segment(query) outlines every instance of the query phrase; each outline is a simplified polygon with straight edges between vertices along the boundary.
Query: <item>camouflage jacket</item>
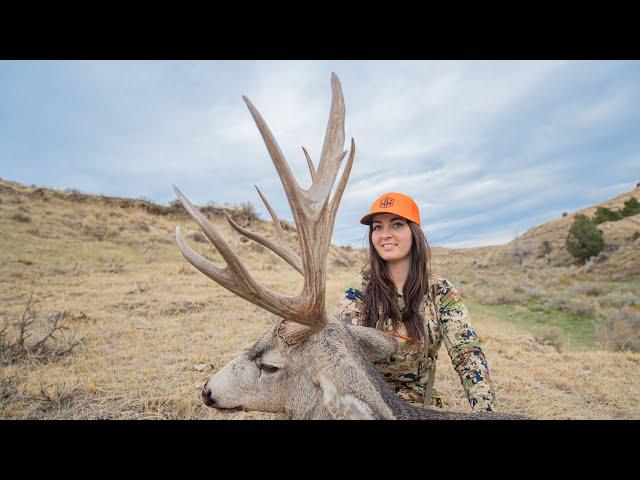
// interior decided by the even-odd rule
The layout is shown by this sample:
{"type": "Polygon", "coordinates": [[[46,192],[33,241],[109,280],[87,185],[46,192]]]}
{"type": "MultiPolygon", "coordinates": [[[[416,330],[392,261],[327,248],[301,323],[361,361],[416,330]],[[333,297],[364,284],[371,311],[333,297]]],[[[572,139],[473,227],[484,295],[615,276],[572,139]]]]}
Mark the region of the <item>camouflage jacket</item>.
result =
{"type": "MultiPolygon", "coordinates": [[[[430,374],[434,375],[438,351],[443,341],[471,405],[474,411],[496,411],[495,395],[488,366],[477,336],[470,321],[469,313],[456,289],[447,280],[434,275],[431,279],[431,301],[425,295],[420,308],[425,318],[425,330],[429,342],[420,343],[410,342],[403,325],[395,331],[388,318],[384,330],[400,342],[400,349],[386,361],[376,363],[376,367],[387,383],[399,396],[413,403],[422,403],[430,374]]],[[[345,296],[339,303],[338,312],[340,320],[363,326],[366,316],[366,308],[364,302],[365,287],[362,275],[358,275],[347,285],[345,296]]],[[[441,404],[438,392],[433,389],[431,403],[441,404]]],[[[398,305],[402,310],[403,304],[402,295],[398,294],[398,305]]]]}

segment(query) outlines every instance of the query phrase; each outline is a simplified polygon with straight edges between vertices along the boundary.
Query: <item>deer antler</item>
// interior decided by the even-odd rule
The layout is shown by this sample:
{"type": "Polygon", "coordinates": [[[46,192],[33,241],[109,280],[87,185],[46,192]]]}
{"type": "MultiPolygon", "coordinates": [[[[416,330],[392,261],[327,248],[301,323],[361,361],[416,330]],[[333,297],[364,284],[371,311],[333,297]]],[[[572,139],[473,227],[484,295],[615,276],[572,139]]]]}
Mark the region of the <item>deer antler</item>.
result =
{"type": "Polygon", "coordinates": [[[269,203],[257,186],[255,186],[257,191],[270,214],[276,231],[277,239],[271,239],[257,233],[244,228],[240,226],[224,211],[226,218],[233,228],[243,235],[267,247],[286,261],[300,273],[304,275],[302,268],[302,263],[300,258],[289,246],[284,239],[284,234],[279,219],[269,203]]]}
{"type": "Polygon", "coordinates": [[[227,264],[226,268],[221,268],[192,250],[181,235],[180,228],[176,228],[177,243],[186,259],[207,276],[234,293],[284,319],[309,327],[313,330],[324,328],[327,321],[325,303],[326,261],[338,207],[350,173],[355,152],[355,141],[351,140],[350,155],[332,199],[329,197],[343,159],[347,152],[343,151],[344,141],[344,100],[338,76],[331,74],[332,102],[320,160],[316,171],[307,152],[303,148],[312,177],[312,186],[308,189],[302,189],[297,183],[281,150],[263,118],[247,97],[243,98],[262,136],[283,185],[294,218],[302,255],[295,254],[286,243],[277,216],[258,188],[259,194],[271,215],[275,226],[277,238],[273,239],[250,231],[240,226],[226,214],[227,221],[241,234],[267,247],[305,276],[301,293],[296,296],[286,296],[260,285],[250,274],[216,229],[196,207],[174,186],[175,191],[184,207],[217,249],[227,264]]]}

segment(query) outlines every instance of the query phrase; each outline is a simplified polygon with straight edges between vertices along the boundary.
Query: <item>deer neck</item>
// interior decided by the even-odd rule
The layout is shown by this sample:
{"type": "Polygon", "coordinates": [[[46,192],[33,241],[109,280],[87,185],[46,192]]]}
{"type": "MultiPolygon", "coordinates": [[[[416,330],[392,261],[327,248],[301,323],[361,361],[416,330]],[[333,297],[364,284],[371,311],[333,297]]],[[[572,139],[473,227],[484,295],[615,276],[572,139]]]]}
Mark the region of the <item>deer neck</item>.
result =
{"type": "Polygon", "coordinates": [[[332,321],[323,331],[313,335],[302,349],[294,354],[299,355],[294,364],[304,366],[291,380],[291,384],[288,388],[287,403],[284,411],[290,419],[322,419],[353,418],[392,419],[396,418],[394,411],[397,407],[396,397],[388,388],[371,362],[367,359],[358,342],[347,330],[345,326],[332,321]]]}

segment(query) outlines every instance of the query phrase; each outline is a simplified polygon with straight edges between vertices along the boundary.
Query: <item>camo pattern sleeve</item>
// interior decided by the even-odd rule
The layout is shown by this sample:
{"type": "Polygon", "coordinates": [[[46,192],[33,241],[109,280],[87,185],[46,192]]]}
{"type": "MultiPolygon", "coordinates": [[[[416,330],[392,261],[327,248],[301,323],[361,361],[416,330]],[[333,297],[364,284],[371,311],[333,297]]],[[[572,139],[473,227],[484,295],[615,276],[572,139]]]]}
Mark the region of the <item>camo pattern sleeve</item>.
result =
{"type": "Polygon", "coordinates": [[[364,298],[362,291],[362,279],[361,275],[359,275],[352,280],[346,285],[344,296],[338,305],[338,316],[340,320],[357,325],[363,326],[366,318],[366,309],[363,298],[364,298]]]}
{"type": "Polygon", "coordinates": [[[497,411],[494,389],[486,359],[477,336],[470,321],[469,312],[461,300],[460,294],[449,281],[443,278],[437,288],[435,302],[437,307],[439,322],[442,326],[443,340],[454,367],[460,378],[471,407],[475,411],[497,411]]]}

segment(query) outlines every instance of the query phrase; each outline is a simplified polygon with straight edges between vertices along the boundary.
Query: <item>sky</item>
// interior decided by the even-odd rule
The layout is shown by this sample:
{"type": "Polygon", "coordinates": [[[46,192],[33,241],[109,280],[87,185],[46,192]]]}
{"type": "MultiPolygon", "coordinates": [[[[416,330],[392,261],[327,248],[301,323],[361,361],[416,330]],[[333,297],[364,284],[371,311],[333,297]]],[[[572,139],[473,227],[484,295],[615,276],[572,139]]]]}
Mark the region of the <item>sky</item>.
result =
{"type": "Polygon", "coordinates": [[[263,219],[271,219],[253,186],[257,184],[282,219],[293,219],[281,184],[262,140],[241,96],[248,96],[269,125],[300,184],[307,189],[311,181],[301,146],[305,146],[317,164],[322,146],[331,99],[330,76],[334,71],[341,80],[346,105],[345,150],[352,136],[357,150],[352,171],[336,220],[333,243],[363,248],[368,230],[358,222],[379,195],[395,190],[412,196],[419,205],[424,230],[431,245],[454,248],[505,244],[528,229],[632,189],[640,180],[640,61],[497,61],[0,61],[0,177],[21,183],[107,195],[147,199],[165,204],[175,199],[171,184],[176,184],[195,204],[251,202],[263,219]]]}

